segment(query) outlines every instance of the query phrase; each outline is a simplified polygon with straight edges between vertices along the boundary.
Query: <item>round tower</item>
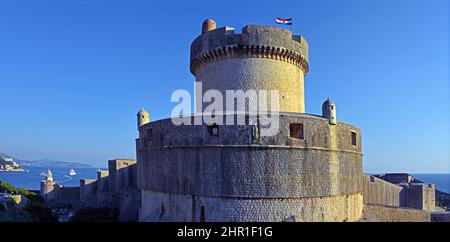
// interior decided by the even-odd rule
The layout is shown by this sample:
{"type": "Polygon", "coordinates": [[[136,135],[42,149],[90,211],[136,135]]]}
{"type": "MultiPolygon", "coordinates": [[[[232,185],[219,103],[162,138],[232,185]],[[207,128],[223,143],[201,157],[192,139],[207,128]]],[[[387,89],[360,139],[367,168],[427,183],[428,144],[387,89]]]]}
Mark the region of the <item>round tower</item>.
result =
{"type": "Polygon", "coordinates": [[[327,119],[329,120],[329,124],[334,125],[337,123],[336,114],[336,107],[333,101],[329,98],[323,103],[322,108],[322,116],[327,119]]]}
{"type": "MultiPolygon", "coordinates": [[[[305,113],[304,78],[309,69],[308,62],[308,44],[302,36],[294,35],[287,29],[271,26],[248,25],[243,28],[241,34],[235,34],[233,28],[228,27],[216,28],[214,20],[207,20],[203,23],[202,34],[193,41],[191,48],[190,68],[191,72],[202,85],[202,94],[212,89],[220,91],[225,98],[227,90],[241,90],[245,92],[252,90],[277,90],[279,95],[279,111],[305,113]]],[[[201,100],[197,99],[197,108],[201,100]]],[[[273,110],[269,107],[268,111],[273,110]]],[[[224,108],[226,102],[224,99],[224,108]]]]}
{"type": "Polygon", "coordinates": [[[41,182],[40,192],[41,196],[45,198],[47,200],[51,198],[47,195],[50,193],[54,190],[54,187],[55,183],[53,179],[52,173],[49,168],[44,179],[41,182]]]}
{"type": "Polygon", "coordinates": [[[142,108],[137,114],[137,119],[138,129],[142,126],[150,122],[150,118],[149,113],[142,108]]]}

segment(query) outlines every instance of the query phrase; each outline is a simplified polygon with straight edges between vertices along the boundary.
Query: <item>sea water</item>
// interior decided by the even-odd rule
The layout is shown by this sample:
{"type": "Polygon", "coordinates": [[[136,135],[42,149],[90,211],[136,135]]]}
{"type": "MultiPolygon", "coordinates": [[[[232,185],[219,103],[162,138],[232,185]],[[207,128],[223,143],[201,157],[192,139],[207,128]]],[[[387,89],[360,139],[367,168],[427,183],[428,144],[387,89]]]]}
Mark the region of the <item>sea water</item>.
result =
{"type": "MultiPolygon", "coordinates": [[[[14,186],[23,188],[31,190],[39,190],[41,180],[45,178],[48,168],[44,167],[23,167],[30,172],[0,172],[0,181],[9,183],[14,186]]],[[[75,187],[80,185],[80,179],[97,179],[97,170],[100,168],[74,168],[77,174],[74,176],[70,176],[69,173],[70,168],[54,167],[50,169],[53,175],[53,180],[64,186],[71,187],[75,187]]]]}

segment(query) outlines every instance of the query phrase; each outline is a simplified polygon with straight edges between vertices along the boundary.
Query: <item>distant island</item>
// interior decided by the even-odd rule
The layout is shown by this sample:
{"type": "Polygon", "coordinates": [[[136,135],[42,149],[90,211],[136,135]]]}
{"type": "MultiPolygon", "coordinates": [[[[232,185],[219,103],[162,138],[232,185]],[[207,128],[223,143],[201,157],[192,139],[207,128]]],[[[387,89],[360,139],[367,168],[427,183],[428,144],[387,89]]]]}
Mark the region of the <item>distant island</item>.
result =
{"type": "Polygon", "coordinates": [[[26,171],[22,168],[27,166],[42,167],[46,167],[75,168],[92,168],[92,166],[87,164],[72,162],[68,162],[49,159],[31,160],[23,160],[15,158],[12,156],[7,154],[0,151],[0,171],[26,171]]]}

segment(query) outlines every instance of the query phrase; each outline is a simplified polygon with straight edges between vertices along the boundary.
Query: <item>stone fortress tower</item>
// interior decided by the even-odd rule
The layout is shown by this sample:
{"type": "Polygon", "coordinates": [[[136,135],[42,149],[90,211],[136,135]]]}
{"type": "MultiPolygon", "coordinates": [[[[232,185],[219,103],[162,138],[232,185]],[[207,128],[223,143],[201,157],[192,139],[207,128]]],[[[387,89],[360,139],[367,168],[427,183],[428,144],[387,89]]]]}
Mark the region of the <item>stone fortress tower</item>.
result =
{"type": "Polygon", "coordinates": [[[323,116],[305,114],[304,77],[308,71],[308,45],[305,39],[279,27],[247,25],[239,35],[230,27],[216,28],[215,21],[207,20],[202,25],[202,34],[193,41],[191,48],[191,70],[197,81],[202,83],[202,90],[216,89],[222,92],[226,90],[278,90],[280,95],[279,133],[272,137],[259,136],[254,124],[236,125],[173,125],[171,118],[151,122],[143,116],[143,111],[138,114],[139,137],[136,141],[138,189],[140,193],[139,221],[355,221],[361,217],[363,206],[361,131],[356,127],[336,120],[336,107],[330,99],[323,104],[323,116]]]}
{"type": "Polygon", "coordinates": [[[56,184],[54,180],[53,179],[53,175],[50,169],[48,169],[45,179],[42,180],[40,186],[40,195],[45,198],[49,198],[51,196],[54,189],[55,184],[56,184]]]}
{"type": "Polygon", "coordinates": [[[216,29],[214,20],[207,19],[203,24],[202,34],[193,41],[191,48],[191,63],[190,67],[192,74],[196,77],[196,81],[202,83],[203,92],[213,89],[222,91],[225,98],[225,90],[275,90],[280,92],[280,111],[305,113],[304,78],[308,71],[308,44],[302,36],[294,35],[288,30],[279,27],[248,25],[242,29],[242,34],[235,34],[233,28],[227,27],[216,29]]]}

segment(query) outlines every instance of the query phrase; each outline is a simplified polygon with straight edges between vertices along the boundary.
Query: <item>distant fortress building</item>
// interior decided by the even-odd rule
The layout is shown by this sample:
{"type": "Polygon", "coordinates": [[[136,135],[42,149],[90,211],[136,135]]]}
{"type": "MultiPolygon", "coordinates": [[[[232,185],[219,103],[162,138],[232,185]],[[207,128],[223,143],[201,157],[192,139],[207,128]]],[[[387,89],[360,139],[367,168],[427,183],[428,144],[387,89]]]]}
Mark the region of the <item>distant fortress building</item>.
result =
{"type": "MultiPolygon", "coordinates": [[[[304,76],[309,72],[308,53],[308,44],[302,36],[292,35],[291,31],[279,27],[246,25],[238,35],[231,27],[216,28],[216,23],[208,18],[203,24],[201,34],[192,42],[190,69],[202,89],[197,91],[198,95],[204,94],[209,90],[214,89],[226,96],[226,90],[279,90],[279,110],[269,109],[268,113],[279,117],[279,132],[274,136],[261,136],[260,114],[249,112],[245,114],[245,124],[225,124],[175,125],[173,121],[184,117],[175,117],[151,122],[149,113],[143,109],[136,114],[139,136],[136,140],[137,160],[122,159],[109,160],[108,171],[98,171],[98,180],[82,179],[78,188],[67,188],[55,183],[50,170],[41,184],[41,194],[49,205],[68,204],[78,207],[108,207],[118,209],[120,221],[138,221],[233,222],[324,221],[431,221],[431,211],[435,210],[435,185],[416,182],[407,174],[388,174],[384,176],[370,176],[362,173],[362,141],[360,128],[337,120],[336,104],[329,98],[322,104],[322,115],[305,114],[304,76]]],[[[203,110],[202,99],[196,98],[197,113],[188,115],[188,119],[197,119],[203,110]]],[[[224,118],[235,118],[235,114],[227,111],[215,114],[224,118]]],[[[440,215],[439,220],[450,219],[449,215],[440,215]]]]}

